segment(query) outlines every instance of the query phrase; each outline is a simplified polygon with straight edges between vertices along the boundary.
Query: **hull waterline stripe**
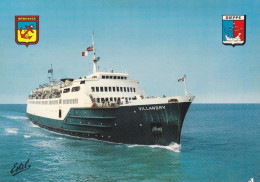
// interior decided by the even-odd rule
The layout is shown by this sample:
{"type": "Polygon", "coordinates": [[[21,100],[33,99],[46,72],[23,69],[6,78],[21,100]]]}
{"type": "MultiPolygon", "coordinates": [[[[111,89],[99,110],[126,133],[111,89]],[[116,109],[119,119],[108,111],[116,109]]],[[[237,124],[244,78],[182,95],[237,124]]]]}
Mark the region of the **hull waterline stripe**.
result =
{"type": "Polygon", "coordinates": [[[98,125],[88,124],[74,123],[67,123],[65,124],[71,125],[84,126],[95,127],[106,128],[113,127],[110,125],[98,125]]]}

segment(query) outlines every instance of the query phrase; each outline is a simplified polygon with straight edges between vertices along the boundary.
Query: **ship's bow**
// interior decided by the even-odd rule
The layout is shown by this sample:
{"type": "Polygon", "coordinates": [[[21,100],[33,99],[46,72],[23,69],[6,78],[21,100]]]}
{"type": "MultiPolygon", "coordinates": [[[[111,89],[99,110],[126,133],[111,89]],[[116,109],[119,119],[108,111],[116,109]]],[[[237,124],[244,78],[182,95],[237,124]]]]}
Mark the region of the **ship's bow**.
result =
{"type": "Polygon", "coordinates": [[[181,132],[185,116],[188,110],[188,109],[194,98],[193,96],[181,96],[183,97],[171,98],[155,99],[151,99],[145,103],[131,106],[121,107],[118,118],[124,122],[124,124],[119,122],[117,126],[118,129],[115,133],[115,137],[120,140],[117,142],[136,144],[140,144],[151,145],[155,144],[164,145],[168,145],[173,142],[180,144],[181,132]]]}

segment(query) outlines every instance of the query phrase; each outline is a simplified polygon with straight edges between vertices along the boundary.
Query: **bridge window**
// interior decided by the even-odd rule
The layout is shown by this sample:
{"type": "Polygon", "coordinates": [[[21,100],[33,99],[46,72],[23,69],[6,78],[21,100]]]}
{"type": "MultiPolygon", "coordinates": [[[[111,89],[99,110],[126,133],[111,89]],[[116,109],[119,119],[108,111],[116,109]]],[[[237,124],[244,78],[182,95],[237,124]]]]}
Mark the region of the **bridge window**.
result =
{"type": "Polygon", "coordinates": [[[124,87],[124,92],[126,92],[126,87],[124,87]]]}
{"type": "Polygon", "coordinates": [[[133,91],[136,92],[135,88],[133,88],[133,91]]]}
{"type": "Polygon", "coordinates": [[[119,87],[117,87],[117,92],[119,92],[119,87]]]}
{"type": "Polygon", "coordinates": [[[113,76],[110,76],[110,79],[113,79],[113,76]]]}
{"type": "Polygon", "coordinates": [[[129,92],[129,87],[127,87],[127,92],[129,92]]]}
{"type": "Polygon", "coordinates": [[[81,81],[80,80],[80,84],[85,84],[85,80],[81,81]]]}
{"type": "Polygon", "coordinates": [[[94,92],[95,92],[95,88],[93,87],[91,87],[91,91],[94,92]]]}
{"type": "Polygon", "coordinates": [[[102,79],[105,79],[105,76],[102,76],[102,79]]]}
{"type": "Polygon", "coordinates": [[[99,92],[99,87],[96,87],[96,92],[99,92]]]}
{"type": "Polygon", "coordinates": [[[74,87],[72,88],[72,92],[76,92],[80,90],[80,89],[79,85],[78,87],[74,87]]]}
{"type": "Polygon", "coordinates": [[[104,87],[105,92],[107,92],[107,87],[104,87]]]}
{"type": "Polygon", "coordinates": [[[106,76],[106,79],[109,79],[109,76],[106,76]]]}
{"type": "Polygon", "coordinates": [[[70,90],[70,88],[67,88],[63,90],[63,93],[68,93],[70,90]]]}
{"type": "Polygon", "coordinates": [[[97,103],[100,103],[100,98],[95,99],[97,100],[97,103]]]}
{"type": "Polygon", "coordinates": [[[120,79],[120,76],[116,77],[119,79],[120,79]]]}
{"type": "Polygon", "coordinates": [[[110,86],[109,88],[109,92],[111,92],[112,91],[110,86]]]}
{"type": "Polygon", "coordinates": [[[123,87],[120,87],[120,92],[123,92],[123,87]]]}
{"type": "Polygon", "coordinates": [[[110,99],[111,103],[113,100],[113,98],[111,96],[110,99]]]}
{"type": "Polygon", "coordinates": [[[130,87],[130,91],[133,92],[132,87],[130,87]]]}
{"type": "Polygon", "coordinates": [[[103,92],[103,87],[100,87],[100,92],[103,92]]]}
{"type": "Polygon", "coordinates": [[[116,90],[114,86],[113,88],[113,92],[117,91],[116,90]]]}

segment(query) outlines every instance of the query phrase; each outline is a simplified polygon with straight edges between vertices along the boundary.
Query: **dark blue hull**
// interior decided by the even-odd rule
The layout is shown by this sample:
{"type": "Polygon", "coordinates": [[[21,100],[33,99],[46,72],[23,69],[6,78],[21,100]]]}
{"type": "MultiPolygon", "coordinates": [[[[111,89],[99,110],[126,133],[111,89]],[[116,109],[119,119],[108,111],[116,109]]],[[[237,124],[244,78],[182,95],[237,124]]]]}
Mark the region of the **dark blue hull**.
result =
{"type": "Polygon", "coordinates": [[[130,144],[137,144],[150,145],[154,144],[165,145],[169,145],[171,142],[180,143],[181,130],[186,113],[191,103],[189,102],[185,102],[183,103],[174,103],[150,105],[138,106],[113,107],[101,108],[71,108],[64,120],[57,120],[41,117],[27,113],[28,118],[41,127],[57,132],[81,137],[92,138],[112,142],[130,144]]]}

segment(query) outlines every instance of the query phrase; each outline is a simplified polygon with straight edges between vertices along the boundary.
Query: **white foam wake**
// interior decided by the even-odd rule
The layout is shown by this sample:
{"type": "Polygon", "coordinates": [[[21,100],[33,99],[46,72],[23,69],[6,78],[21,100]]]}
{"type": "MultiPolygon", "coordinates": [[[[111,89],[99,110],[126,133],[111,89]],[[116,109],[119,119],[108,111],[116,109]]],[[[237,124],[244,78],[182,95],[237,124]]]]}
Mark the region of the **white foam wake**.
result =
{"type": "Polygon", "coordinates": [[[35,123],[30,122],[30,126],[35,128],[39,128],[39,126],[34,124],[35,123]]]}
{"type": "Polygon", "coordinates": [[[254,178],[252,178],[247,182],[254,182],[254,178]]]}
{"type": "Polygon", "coordinates": [[[27,117],[21,116],[5,116],[9,119],[27,119],[27,117]]]}
{"type": "Polygon", "coordinates": [[[170,150],[175,152],[179,153],[181,148],[181,145],[180,145],[176,143],[171,143],[171,144],[167,146],[157,145],[140,145],[134,144],[136,145],[128,145],[128,147],[147,147],[145,146],[152,148],[158,148],[170,150]]]}
{"type": "Polygon", "coordinates": [[[18,128],[6,128],[5,131],[7,134],[17,134],[18,128]]]}
{"type": "Polygon", "coordinates": [[[28,135],[24,135],[24,138],[30,138],[32,136],[28,135]]]}
{"type": "Polygon", "coordinates": [[[180,145],[176,143],[172,143],[168,146],[155,145],[151,145],[148,147],[155,148],[160,148],[169,150],[179,153],[181,148],[181,145],[180,145]]]}

